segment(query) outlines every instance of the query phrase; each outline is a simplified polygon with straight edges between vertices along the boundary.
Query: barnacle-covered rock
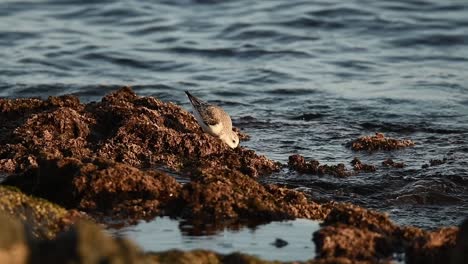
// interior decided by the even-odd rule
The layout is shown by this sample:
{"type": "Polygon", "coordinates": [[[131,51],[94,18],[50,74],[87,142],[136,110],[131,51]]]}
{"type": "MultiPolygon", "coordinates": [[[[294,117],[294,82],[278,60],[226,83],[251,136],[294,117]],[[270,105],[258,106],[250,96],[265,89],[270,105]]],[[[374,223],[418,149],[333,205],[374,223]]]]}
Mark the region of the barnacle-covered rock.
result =
{"type": "Polygon", "coordinates": [[[377,133],[373,136],[364,136],[352,141],[347,143],[346,146],[350,148],[355,151],[365,150],[368,151],[387,150],[387,151],[399,149],[416,145],[413,141],[407,139],[405,140],[390,138],[386,137],[381,133],[377,133]]]}

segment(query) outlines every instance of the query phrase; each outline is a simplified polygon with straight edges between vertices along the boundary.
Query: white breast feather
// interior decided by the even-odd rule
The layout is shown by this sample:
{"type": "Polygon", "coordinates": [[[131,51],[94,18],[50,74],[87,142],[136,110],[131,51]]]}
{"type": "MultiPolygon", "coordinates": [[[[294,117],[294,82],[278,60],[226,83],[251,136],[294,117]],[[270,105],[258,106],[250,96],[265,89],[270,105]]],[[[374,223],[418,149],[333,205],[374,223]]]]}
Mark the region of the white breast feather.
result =
{"type": "Polygon", "coordinates": [[[221,123],[217,123],[216,125],[212,125],[208,126],[211,131],[211,133],[217,135],[218,137],[221,133],[223,129],[223,124],[221,123]]]}

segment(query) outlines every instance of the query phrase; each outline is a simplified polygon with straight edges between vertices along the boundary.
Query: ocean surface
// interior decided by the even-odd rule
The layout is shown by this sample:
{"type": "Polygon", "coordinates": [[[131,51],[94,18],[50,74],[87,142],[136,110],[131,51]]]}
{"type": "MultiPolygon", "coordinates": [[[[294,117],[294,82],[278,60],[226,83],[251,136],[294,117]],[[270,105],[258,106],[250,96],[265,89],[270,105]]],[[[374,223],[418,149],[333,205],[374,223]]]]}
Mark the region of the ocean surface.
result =
{"type": "Polygon", "coordinates": [[[327,164],[348,163],[355,157],[377,166],[377,172],[361,174],[343,179],[330,176],[313,176],[294,173],[287,170],[265,177],[261,181],[280,184],[301,190],[317,201],[337,200],[350,202],[388,213],[396,223],[430,229],[459,223],[468,213],[468,1],[405,0],[247,1],[186,0],[146,1],[77,1],[47,0],[21,1],[0,1],[0,97],[42,97],[72,93],[85,102],[99,100],[105,94],[123,85],[131,85],[139,95],[154,96],[190,109],[184,90],[191,90],[195,95],[222,106],[231,114],[235,125],[251,136],[251,140],[240,144],[276,160],[287,163],[288,156],[297,153],[327,164]],[[353,152],[345,147],[346,143],[362,135],[370,135],[379,131],[391,137],[411,139],[417,143],[415,147],[392,152],[353,152]],[[388,158],[407,164],[404,169],[387,169],[380,163],[388,158]],[[446,160],[445,164],[421,168],[432,159],[446,160]]]}

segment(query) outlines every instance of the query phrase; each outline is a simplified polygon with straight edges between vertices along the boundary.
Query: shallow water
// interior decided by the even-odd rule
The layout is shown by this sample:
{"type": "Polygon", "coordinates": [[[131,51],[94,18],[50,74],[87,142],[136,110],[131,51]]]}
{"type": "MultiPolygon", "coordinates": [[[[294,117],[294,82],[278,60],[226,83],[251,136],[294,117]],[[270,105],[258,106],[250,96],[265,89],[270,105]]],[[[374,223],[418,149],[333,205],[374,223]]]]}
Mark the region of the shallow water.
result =
{"type": "Polygon", "coordinates": [[[214,0],[140,1],[13,1],[0,2],[0,96],[15,97],[59,95],[69,93],[78,94],[83,101],[99,100],[101,96],[124,84],[131,84],[140,95],[151,95],[190,108],[183,90],[190,90],[196,95],[223,106],[233,117],[234,124],[252,136],[252,140],[241,144],[278,161],[286,162],[289,155],[296,153],[330,164],[347,163],[356,156],[368,163],[378,165],[377,173],[365,173],[344,179],[295,174],[286,170],[263,179],[267,182],[279,183],[305,191],[315,200],[323,201],[332,200],[347,201],[390,213],[395,222],[427,228],[458,224],[468,213],[468,24],[468,2],[464,0],[444,1],[399,0],[373,1],[218,1],[214,0]],[[345,148],[345,143],[359,136],[381,131],[389,136],[415,140],[415,147],[394,152],[356,153],[345,148]],[[407,163],[405,169],[386,169],[379,164],[388,157],[407,163]],[[431,159],[447,159],[447,164],[421,169],[431,159]]]}
{"type": "Polygon", "coordinates": [[[191,235],[190,226],[181,226],[177,220],[172,220],[167,217],[160,217],[150,222],[142,222],[137,225],[116,230],[110,230],[111,233],[117,236],[125,236],[132,239],[142,246],[145,251],[151,251],[156,252],[174,249],[186,250],[205,249],[210,249],[223,254],[227,254],[235,252],[240,252],[257,256],[267,260],[296,261],[303,261],[311,259],[315,256],[315,246],[312,240],[312,233],[319,229],[319,222],[306,219],[298,219],[289,221],[277,222],[273,222],[253,228],[244,227],[239,230],[225,230],[216,234],[196,235],[191,235]],[[274,246],[275,239],[282,239],[288,243],[282,246],[274,246]]]}

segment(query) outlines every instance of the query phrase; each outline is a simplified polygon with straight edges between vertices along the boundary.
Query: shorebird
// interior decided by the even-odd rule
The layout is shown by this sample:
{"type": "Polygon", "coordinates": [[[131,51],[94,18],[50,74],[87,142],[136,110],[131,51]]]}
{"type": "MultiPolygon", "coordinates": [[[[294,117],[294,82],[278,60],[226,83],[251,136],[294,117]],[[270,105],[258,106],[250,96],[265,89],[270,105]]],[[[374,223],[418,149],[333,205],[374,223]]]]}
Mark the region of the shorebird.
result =
{"type": "Polygon", "coordinates": [[[220,107],[206,102],[192,95],[187,91],[185,91],[191,103],[194,110],[194,115],[199,124],[203,130],[205,132],[213,136],[217,137],[227,144],[230,148],[235,148],[239,145],[239,140],[238,136],[232,129],[232,122],[230,116],[220,107]]]}

